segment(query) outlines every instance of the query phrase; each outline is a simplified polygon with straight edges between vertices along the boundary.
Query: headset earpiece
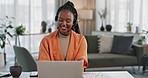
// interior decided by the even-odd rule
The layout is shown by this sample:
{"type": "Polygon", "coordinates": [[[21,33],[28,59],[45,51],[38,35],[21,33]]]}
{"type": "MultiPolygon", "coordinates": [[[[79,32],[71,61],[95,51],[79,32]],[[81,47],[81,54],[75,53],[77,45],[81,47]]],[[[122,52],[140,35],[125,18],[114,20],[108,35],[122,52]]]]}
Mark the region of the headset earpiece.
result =
{"type": "Polygon", "coordinates": [[[58,16],[56,14],[55,19],[56,22],[58,20],[58,16]]]}
{"type": "Polygon", "coordinates": [[[78,21],[77,22],[77,18],[74,18],[73,25],[73,27],[77,25],[78,21]]]}

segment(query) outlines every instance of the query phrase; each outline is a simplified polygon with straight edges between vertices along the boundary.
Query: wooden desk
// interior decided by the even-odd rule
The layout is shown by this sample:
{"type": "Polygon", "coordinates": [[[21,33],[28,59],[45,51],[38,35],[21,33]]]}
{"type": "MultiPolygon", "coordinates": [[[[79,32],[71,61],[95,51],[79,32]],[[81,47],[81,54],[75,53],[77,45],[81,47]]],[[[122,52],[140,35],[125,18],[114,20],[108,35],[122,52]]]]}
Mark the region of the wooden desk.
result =
{"type": "MultiPolygon", "coordinates": [[[[83,75],[84,78],[135,78],[133,76],[126,71],[104,71],[102,72],[84,72],[83,75]]],[[[24,72],[22,73],[20,78],[38,78],[36,77],[30,77],[30,72],[24,72]]],[[[12,77],[7,77],[10,78],[14,78],[12,77]]]]}

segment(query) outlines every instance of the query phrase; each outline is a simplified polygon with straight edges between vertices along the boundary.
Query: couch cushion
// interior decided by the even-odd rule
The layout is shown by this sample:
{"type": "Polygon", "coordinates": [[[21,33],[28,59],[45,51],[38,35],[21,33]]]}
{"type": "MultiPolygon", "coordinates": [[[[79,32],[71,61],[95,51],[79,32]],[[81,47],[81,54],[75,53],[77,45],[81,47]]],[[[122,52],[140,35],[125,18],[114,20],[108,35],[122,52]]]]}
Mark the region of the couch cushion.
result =
{"type": "Polygon", "coordinates": [[[101,54],[95,53],[93,54],[88,54],[88,62],[89,66],[87,67],[103,67],[118,66],[127,66],[130,65],[128,66],[132,65],[136,65],[137,64],[137,60],[136,56],[125,55],[117,54],[105,53],[101,54]]]}
{"type": "Polygon", "coordinates": [[[93,35],[95,36],[91,35],[90,36],[88,35],[86,36],[85,36],[87,43],[88,47],[87,48],[87,52],[90,53],[98,53],[98,43],[97,45],[98,41],[98,36],[93,35]]]}
{"type": "Polygon", "coordinates": [[[113,37],[114,36],[106,35],[101,35],[100,42],[100,52],[98,53],[110,52],[112,47],[113,37]]]}
{"type": "Polygon", "coordinates": [[[131,54],[130,49],[132,44],[133,36],[117,36],[115,35],[113,39],[113,42],[111,52],[113,53],[122,54],[126,54],[130,55],[131,54]]]}

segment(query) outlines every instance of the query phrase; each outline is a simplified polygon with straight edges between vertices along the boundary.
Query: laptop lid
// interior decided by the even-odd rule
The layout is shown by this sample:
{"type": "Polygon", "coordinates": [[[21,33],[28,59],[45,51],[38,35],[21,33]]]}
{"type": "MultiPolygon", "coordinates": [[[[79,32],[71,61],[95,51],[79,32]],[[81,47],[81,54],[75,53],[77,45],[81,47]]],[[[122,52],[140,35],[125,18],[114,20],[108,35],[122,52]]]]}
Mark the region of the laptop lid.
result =
{"type": "Polygon", "coordinates": [[[38,78],[82,78],[82,61],[38,61],[37,68],[38,66],[38,78]]]}

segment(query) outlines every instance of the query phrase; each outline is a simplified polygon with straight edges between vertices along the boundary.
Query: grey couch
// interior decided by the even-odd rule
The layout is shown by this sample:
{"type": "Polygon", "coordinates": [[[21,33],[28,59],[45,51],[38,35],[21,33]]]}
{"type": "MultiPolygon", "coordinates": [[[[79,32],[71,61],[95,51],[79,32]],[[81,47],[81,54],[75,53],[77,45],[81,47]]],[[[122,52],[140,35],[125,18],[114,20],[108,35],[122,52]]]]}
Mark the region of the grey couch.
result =
{"type": "Polygon", "coordinates": [[[136,54],[132,55],[118,54],[111,53],[113,52],[105,53],[99,53],[98,48],[98,37],[93,35],[91,35],[87,36],[89,35],[85,36],[86,40],[87,40],[88,48],[88,64],[89,64],[88,68],[92,68],[103,67],[108,67],[123,66],[138,66],[142,64],[143,48],[141,47],[135,46],[137,45],[132,45],[131,49],[132,47],[132,50],[130,50],[136,54]]]}

